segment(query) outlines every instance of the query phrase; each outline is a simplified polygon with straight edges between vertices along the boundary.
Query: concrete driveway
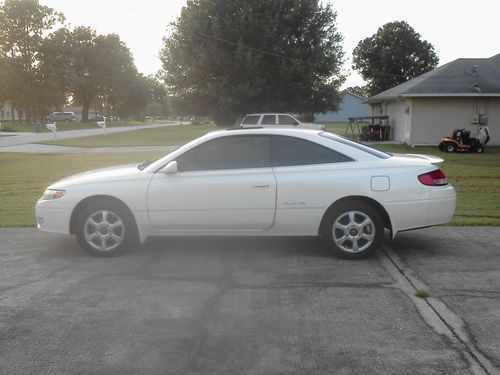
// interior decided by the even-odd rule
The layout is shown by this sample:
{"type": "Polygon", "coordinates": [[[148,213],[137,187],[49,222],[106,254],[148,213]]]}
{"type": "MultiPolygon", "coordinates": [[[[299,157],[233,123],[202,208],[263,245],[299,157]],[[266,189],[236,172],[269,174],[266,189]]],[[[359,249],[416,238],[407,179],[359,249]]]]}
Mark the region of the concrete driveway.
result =
{"type": "Polygon", "coordinates": [[[103,259],[91,258],[79,249],[74,238],[41,233],[33,229],[0,229],[0,374],[38,373],[164,374],[496,374],[500,368],[500,255],[498,251],[500,228],[438,228],[402,233],[396,241],[387,243],[376,257],[361,261],[346,261],[333,258],[317,239],[216,238],[202,239],[175,238],[152,241],[142,249],[117,258],[103,259]],[[426,300],[415,298],[414,290],[426,287],[432,297],[426,300]]]}

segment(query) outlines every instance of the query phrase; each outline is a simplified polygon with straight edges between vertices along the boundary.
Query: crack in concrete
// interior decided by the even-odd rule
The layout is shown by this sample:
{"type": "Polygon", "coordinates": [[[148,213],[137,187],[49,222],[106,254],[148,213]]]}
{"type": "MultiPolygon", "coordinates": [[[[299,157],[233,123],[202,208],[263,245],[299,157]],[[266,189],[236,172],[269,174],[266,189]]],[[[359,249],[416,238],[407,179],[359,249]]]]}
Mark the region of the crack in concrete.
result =
{"type": "Polygon", "coordinates": [[[480,352],[475,345],[475,341],[468,333],[465,327],[465,322],[441,301],[431,297],[423,299],[415,296],[416,290],[429,290],[428,286],[421,280],[420,280],[416,274],[392,249],[385,241],[378,255],[380,263],[396,281],[395,286],[405,293],[413,302],[424,320],[433,330],[449,339],[452,343],[456,343],[461,349],[461,354],[467,359],[471,366],[471,371],[475,374],[500,375],[500,371],[495,367],[487,357],[480,352]]]}

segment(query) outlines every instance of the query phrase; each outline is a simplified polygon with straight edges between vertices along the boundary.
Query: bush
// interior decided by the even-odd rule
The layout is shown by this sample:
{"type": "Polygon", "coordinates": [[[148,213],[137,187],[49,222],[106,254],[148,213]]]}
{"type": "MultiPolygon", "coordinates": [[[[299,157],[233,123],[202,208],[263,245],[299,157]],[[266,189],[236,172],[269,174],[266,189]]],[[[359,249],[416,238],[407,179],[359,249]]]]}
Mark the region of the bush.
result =
{"type": "Polygon", "coordinates": [[[226,112],[222,113],[220,112],[215,115],[214,116],[214,121],[218,127],[233,127],[235,123],[236,119],[238,115],[233,113],[226,112]]]}

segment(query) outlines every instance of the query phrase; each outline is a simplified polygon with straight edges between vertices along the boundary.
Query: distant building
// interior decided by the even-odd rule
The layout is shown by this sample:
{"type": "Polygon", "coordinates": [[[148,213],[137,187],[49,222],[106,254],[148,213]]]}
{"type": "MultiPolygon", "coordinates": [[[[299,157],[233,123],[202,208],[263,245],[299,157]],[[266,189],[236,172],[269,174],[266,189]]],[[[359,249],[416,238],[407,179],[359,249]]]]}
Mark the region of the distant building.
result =
{"type": "Polygon", "coordinates": [[[3,103],[0,103],[0,122],[3,121],[8,121],[24,119],[24,113],[12,107],[10,101],[7,101],[3,103]]]}
{"type": "Polygon", "coordinates": [[[392,139],[412,145],[438,145],[441,137],[450,133],[455,128],[465,128],[471,130],[473,135],[481,124],[489,126],[491,139],[489,145],[500,145],[500,54],[489,58],[464,58],[458,59],[367,99],[372,106],[373,115],[388,115],[392,131],[392,139]]]}
{"type": "Polygon", "coordinates": [[[348,117],[362,117],[371,116],[371,110],[370,105],[366,103],[365,98],[346,90],[341,93],[342,97],[341,103],[339,105],[339,110],[335,112],[331,111],[324,113],[316,113],[314,117],[314,122],[320,123],[329,122],[348,122],[348,117]]]}

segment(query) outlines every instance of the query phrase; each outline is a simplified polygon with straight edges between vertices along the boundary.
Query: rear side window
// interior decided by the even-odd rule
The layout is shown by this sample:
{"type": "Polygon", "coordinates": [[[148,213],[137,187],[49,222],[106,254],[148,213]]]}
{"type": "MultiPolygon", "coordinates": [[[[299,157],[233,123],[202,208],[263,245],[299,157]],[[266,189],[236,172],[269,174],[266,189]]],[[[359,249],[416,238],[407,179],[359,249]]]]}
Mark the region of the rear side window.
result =
{"type": "Polygon", "coordinates": [[[372,148],[365,145],[361,143],[350,140],[340,136],[334,136],[327,132],[323,132],[319,135],[321,136],[335,141],[352,147],[356,149],[364,152],[381,159],[386,159],[391,157],[391,155],[381,151],[372,148]]]}
{"type": "Polygon", "coordinates": [[[275,115],[264,115],[261,124],[264,125],[274,125],[276,124],[275,119],[275,115]]]}
{"type": "Polygon", "coordinates": [[[318,144],[298,138],[282,136],[274,136],[272,139],[272,148],[273,150],[271,160],[272,166],[291,166],[302,165],[321,164],[345,162],[353,161],[353,159],[333,150],[318,144]]]}
{"type": "Polygon", "coordinates": [[[292,116],[282,115],[278,115],[278,120],[280,125],[298,125],[298,122],[291,117],[292,116]]]}
{"type": "Polygon", "coordinates": [[[260,117],[259,115],[248,115],[243,119],[242,124],[255,125],[257,124],[260,117]]]}

